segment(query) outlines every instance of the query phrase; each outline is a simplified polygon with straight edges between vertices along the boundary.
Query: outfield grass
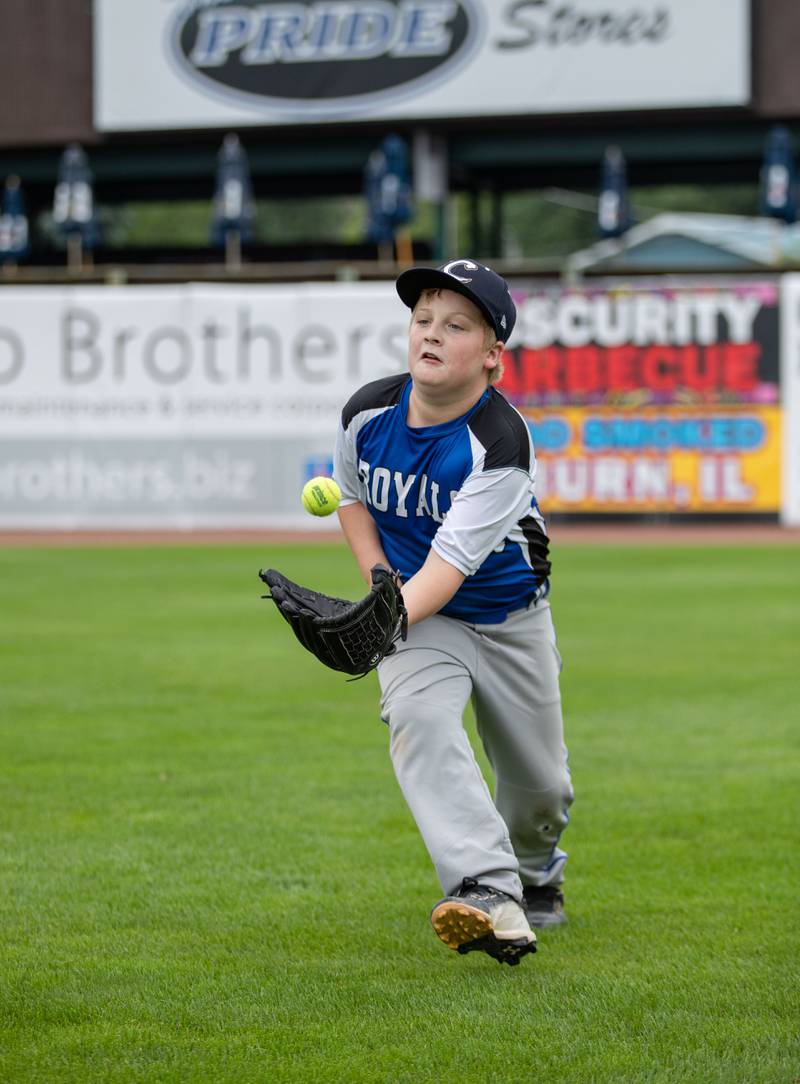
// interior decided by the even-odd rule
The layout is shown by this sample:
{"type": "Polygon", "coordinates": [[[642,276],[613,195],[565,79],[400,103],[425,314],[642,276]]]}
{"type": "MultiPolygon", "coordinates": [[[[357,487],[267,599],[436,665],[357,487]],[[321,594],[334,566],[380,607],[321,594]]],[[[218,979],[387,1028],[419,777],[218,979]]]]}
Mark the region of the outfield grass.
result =
{"type": "Polygon", "coordinates": [[[563,685],[576,800],[564,844],[570,852],[567,927],[540,934],[540,952],[512,970],[478,954],[461,958],[438,943],[426,918],[440,891],[390,769],[385,728],[377,721],[375,677],[353,684],[313,663],[260,594],[256,571],[266,563],[335,594],[356,595],[361,586],[343,548],[308,547],[0,550],[0,998],[0,1081],[7,1082],[278,1082],[558,1084],[792,1084],[800,1078],[797,646],[800,632],[800,553],[797,548],[556,548],[553,603],[565,667],[563,685]]]}

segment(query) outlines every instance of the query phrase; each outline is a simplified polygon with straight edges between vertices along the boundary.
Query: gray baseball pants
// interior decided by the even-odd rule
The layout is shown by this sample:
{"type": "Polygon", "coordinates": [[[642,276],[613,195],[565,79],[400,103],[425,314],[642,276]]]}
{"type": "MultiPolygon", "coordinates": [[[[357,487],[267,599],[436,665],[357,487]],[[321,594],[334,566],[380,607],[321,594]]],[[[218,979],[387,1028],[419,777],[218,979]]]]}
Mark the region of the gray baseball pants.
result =
{"type": "Polygon", "coordinates": [[[557,845],[573,796],[564,742],[559,684],[560,660],[548,601],[544,600],[511,614],[502,624],[475,625],[435,614],[409,629],[408,640],[380,664],[381,716],[390,728],[390,750],[395,774],[431,857],[444,892],[452,893],[468,876],[521,900],[523,885],[560,884],[567,856],[557,845]],[[481,773],[463,725],[463,713],[471,696],[478,732],[495,776],[494,801],[481,773]]]}

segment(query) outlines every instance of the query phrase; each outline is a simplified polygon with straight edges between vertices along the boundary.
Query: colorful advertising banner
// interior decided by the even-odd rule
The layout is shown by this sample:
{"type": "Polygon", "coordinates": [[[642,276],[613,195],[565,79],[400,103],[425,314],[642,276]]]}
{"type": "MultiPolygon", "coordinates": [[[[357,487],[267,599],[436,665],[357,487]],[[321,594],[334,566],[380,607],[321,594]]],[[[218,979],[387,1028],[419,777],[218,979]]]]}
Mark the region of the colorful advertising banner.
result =
{"type": "Polygon", "coordinates": [[[505,359],[506,372],[500,387],[531,422],[539,466],[537,493],[546,512],[698,512],[778,512],[781,502],[781,435],[778,284],[767,280],[720,283],[692,283],[516,292],[520,322],[505,359]]]}

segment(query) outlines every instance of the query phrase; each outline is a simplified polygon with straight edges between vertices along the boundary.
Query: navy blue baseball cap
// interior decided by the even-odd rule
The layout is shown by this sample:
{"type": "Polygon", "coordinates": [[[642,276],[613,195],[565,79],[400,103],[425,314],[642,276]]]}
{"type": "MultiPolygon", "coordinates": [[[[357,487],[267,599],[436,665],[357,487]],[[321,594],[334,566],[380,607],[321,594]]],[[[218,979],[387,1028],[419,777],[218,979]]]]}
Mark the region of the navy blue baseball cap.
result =
{"type": "Polygon", "coordinates": [[[479,307],[500,341],[507,342],[516,322],[516,309],[505,280],[489,268],[469,259],[454,259],[435,269],[420,267],[411,268],[401,273],[396,282],[396,289],[402,301],[410,308],[414,308],[423,290],[431,288],[452,290],[465,296],[479,307]]]}

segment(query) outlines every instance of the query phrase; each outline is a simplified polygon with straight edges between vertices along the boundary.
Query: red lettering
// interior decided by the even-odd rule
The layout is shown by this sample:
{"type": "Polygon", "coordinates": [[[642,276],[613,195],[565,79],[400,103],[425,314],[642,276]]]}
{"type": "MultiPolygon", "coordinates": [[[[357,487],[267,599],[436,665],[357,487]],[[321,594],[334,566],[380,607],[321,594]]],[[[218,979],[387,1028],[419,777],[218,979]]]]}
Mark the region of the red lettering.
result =
{"type": "Polygon", "coordinates": [[[654,391],[670,391],[675,389],[678,383],[676,370],[677,366],[676,349],[665,345],[654,345],[644,351],[642,357],[642,385],[654,391]]]}
{"type": "Polygon", "coordinates": [[[686,388],[698,393],[719,390],[745,393],[757,386],[762,347],[755,342],[741,344],[726,342],[702,346],[690,344],[678,347],[662,344],[639,348],[629,344],[603,349],[593,344],[571,348],[552,346],[537,349],[521,347],[503,353],[504,375],[498,387],[511,398],[524,399],[554,395],[582,397],[600,392],[625,393],[645,388],[655,392],[667,393],[686,388]]]}
{"type": "Polygon", "coordinates": [[[599,349],[595,346],[567,348],[565,362],[565,382],[567,391],[576,394],[586,394],[594,392],[601,388],[600,357],[599,349]]]}
{"type": "Polygon", "coordinates": [[[718,346],[709,346],[703,351],[697,345],[684,346],[681,351],[683,362],[682,386],[698,391],[708,391],[717,386],[720,370],[720,350],[718,346]]]}
{"type": "Polygon", "coordinates": [[[635,364],[638,356],[638,348],[628,345],[608,348],[606,352],[607,376],[607,386],[610,391],[631,391],[636,389],[639,385],[635,364]]]}
{"type": "Polygon", "coordinates": [[[541,349],[522,348],[519,353],[523,388],[524,392],[530,394],[553,393],[561,390],[561,350],[555,346],[541,349]]]}
{"type": "Polygon", "coordinates": [[[758,384],[758,364],[761,354],[761,346],[756,342],[742,344],[726,343],[724,347],[723,362],[723,386],[728,389],[743,392],[753,389],[758,384]]]}

